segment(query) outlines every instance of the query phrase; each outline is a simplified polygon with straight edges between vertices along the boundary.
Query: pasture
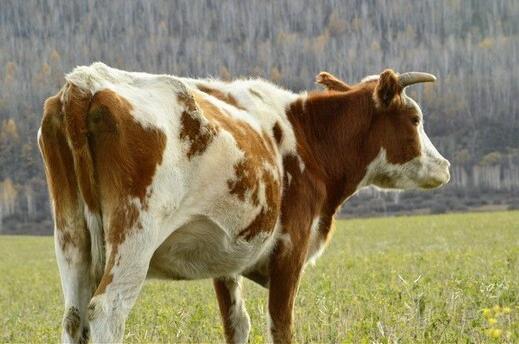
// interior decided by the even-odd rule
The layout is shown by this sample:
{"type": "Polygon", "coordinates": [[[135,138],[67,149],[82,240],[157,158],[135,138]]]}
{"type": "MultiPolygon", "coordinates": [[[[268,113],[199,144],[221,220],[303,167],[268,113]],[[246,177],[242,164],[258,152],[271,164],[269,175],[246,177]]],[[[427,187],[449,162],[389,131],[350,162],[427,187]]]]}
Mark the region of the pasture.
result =
{"type": "MultiPolygon", "coordinates": [[[[296,341],[302,343],[315,342],[332,343],[397,342],[454,343],[519,342],[519,212],[504,212],[348,220],[338,221],[336,233],[329,247],[314,267],[309,266],[304,275],[296,304],[296,341]]],[[[0,236],[0,342],[50,343],[58,341],[63,309],[58,271],[54,256],[53,241],[51,237],[0,236]]],[[[222,342],[224,338],[211,281],[173,282],[147,281],[126,325],[125,342],[222,342]]],[[[251,343],[265,342],[266,291],[246,280],[243,288],[252,322],[251,343]]]]}

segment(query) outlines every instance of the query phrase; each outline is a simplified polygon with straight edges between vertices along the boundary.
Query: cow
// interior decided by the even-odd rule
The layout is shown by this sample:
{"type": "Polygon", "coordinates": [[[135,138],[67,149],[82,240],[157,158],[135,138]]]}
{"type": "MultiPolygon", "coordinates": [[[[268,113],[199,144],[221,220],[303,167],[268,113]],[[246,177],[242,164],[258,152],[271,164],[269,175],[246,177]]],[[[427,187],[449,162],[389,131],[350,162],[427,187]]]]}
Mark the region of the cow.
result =
{"type": "Polygon", "coordinates": [[[434,147],[424,131],[422,110],[404,91],[408,85],[436,80],[431,74],[414,72],[399,74],[389,69],[351,86],[326,73],[317,78],[328,90],[297,94],[260,79],[238,80],[229,82],[122,71],[99,63],[77,67],[65,77],[65,84],[59,92],[45,101],[38,141],[44,163],[53,213],[55,249],[64,297],[62,342],[122,342],[126,319],[146,278],[178,280],[212,279],[221,314],[226,342],[246,343],[251,324],[241,293],[242,276],[267,288],[269,333],[274,343],[290,343],[293,335],[293,307],[302,271],[321,254],[332,236],[337,208],[360,188],[371,185],[396,189],[430,189],[442,186],[449,181],[449,163],[434,147]]]}

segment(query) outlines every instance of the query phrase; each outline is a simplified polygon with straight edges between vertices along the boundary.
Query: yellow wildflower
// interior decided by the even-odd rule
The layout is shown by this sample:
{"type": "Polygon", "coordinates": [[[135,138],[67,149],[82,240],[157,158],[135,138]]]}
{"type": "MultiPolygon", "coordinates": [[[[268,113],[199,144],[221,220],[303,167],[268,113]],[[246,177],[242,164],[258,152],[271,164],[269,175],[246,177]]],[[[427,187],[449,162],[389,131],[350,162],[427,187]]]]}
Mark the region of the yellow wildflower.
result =
{"type": "Polygon", "coordinates": [[[495,305],[493,308],[494,312],[500,312],[501,308],[499,305],[495,305]]]}
{"type": "Polygon", "coordinates": [[[489,318],[488,321],[489,324],[492,325],[496,324],[497,322],[498,321],[494,318],[489,318]]]}
{"type": "Polygon", "coordinates": [[[503,313],[507,314],[511,312],[511,308],[509,307],[503,307],[502,312],[503,310],[503,313]]]}
{"type": "Polygon", "coordinates": [[[487,308],[482,309],[482,312],[484,316],[488,318],[489,317],[493,314],[492,313],[491,309],[487,308]]]}
{"type": "Polygon", "coordinates": [[[502,330],[500,329],[494,328],[496,329],[492,329],[490,335],[491,337],[496,338],[500,337],[502,333],[502,330]]]}
{"type": "Polygon", "coordinates": [[[501,336],[502,332],[502,330],[497,328],[489,328],[484,331],[485,333],[488,337],[497,338],[501,336]]]}

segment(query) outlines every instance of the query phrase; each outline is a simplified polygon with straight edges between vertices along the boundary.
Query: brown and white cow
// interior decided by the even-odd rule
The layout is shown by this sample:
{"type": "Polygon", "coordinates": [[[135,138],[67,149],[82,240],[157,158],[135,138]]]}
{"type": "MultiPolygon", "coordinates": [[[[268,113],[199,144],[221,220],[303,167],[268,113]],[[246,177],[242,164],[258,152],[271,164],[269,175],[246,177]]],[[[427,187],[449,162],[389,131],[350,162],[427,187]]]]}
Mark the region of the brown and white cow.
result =
{"type": "Polygon", "coordinates": [[[241,275],[269,288],[269,329],[274,343],[291,342],[294,302],[301,274],[306,264],[319,256],[331,236],[334,216],[339,206],[362,186],[375,185],[385,188],[435,188],[449,181],[449,163],[435,149],[425,134],[420,107],[403,92],[409,84],[435,80],[431,75],[423,73],[397,74],[389,70],[352,86],[344,84],[329,74],[322,74],[319,81],[332,90],[303,94],[294,94],[262,80],[239,80],[231,82],[178,78],[173,76],[125,72],[97,63],[78,68],[66,76],[66,83],[58,94],[46,100],[38,141],[45,164],[55,221],[55,245],[65,302],[62,341],[84,343],[91,336],[94,342],[121,342],[123,337],[125,321],[147,276],[173,280],[213,278],[228,343],[247,342],[250,323],[241,294],[241,275]]]}

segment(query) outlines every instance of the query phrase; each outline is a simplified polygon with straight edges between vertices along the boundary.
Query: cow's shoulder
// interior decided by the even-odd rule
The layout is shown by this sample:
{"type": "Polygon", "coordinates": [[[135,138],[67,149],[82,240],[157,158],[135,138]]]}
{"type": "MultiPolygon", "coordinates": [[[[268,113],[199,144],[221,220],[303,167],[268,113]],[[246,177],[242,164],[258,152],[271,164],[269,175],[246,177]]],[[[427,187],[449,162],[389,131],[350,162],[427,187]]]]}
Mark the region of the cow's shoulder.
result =
{"type": "Polygon", "coordinates": [[[257,131],[263,134],[274,144],[281,155],[296,153],[296,141],[291,122],[287,119],[286,110],[290,104],[298,99],[301,95],[291,92],[262,79],[239,79],[228,82],[211,79],[194,79],[180,78],[191,90],[202,98],[216,107],[227,116],[238,119],[245,122],[257,131]]]}

